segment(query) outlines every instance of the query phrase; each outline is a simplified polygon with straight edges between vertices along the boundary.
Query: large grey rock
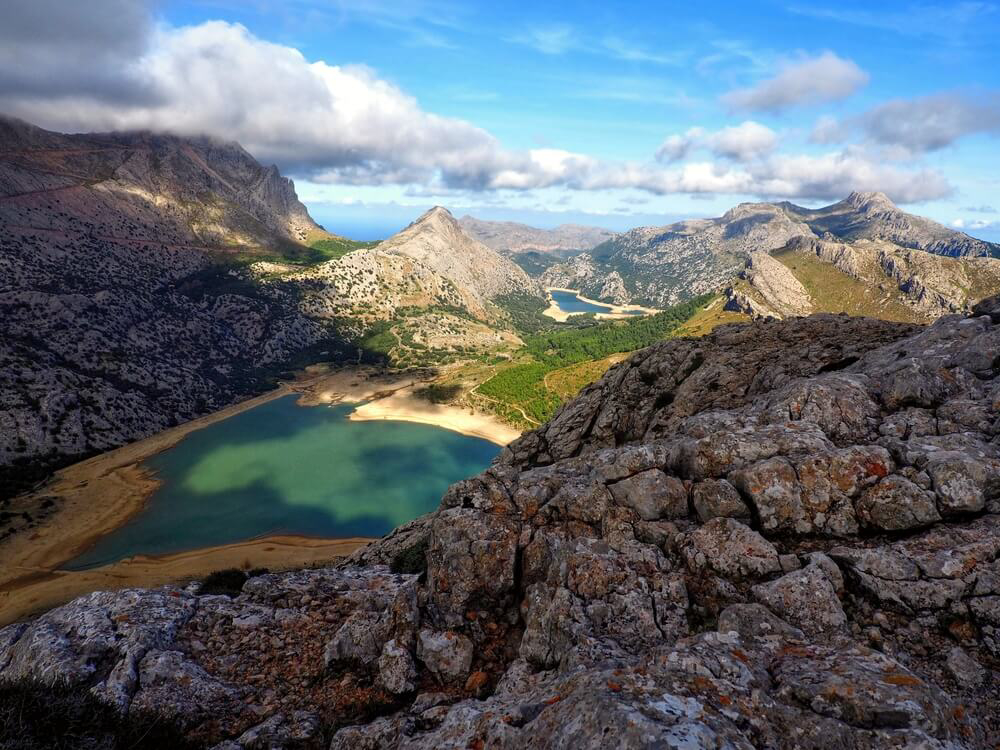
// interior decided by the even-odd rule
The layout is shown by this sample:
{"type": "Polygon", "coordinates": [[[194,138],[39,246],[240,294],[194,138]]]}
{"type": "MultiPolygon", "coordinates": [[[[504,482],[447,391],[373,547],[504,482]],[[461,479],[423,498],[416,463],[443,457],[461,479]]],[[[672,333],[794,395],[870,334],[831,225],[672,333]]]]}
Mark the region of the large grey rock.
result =
{"type": "Polygon", "coordinates": [[[465,636],[449,631],[441,632],[424,629],[417,634],[417,656],[436,677],[445,682],[453,682],[465,678],[469,673],[473,656],[473,645],[470,639],[465,636]]]}
{"type": "Polygon", "coordinates": [[[833,583],[821,565],[814,563],[800,570],[789,573],[771,582],[754,586],[753,593],[756,598],[774,612],[779,612],[790,622],[808,634],[814,636],[842,630],[847,623],[847,618],[833,583]]]}
{"type": "Polygon", "coordinates": [[[901,531],[928,525],[940,519],[933,494],[919,487],[904,477],[892,476],[886,478],[864,492],[856,502],[857,514],[862,523],[872,528],[890,531],[901,531]]]}
{"type": "Polygon", "coordinates": [[[682,482],[674,477],[668,477],[664,472],[657,469],[651,469],[622,480],[609,486],[614,499],[620,504],[635,510],[639,517],[648,521],[663,519],[680,518],[688,515],[688,493],[682,482]]]}
{"type": "Polygon", "coordinates": [[[695,570],[702,569],[707,566],[725,576],[735,579],[747,577],[760,577],[779,571],[781,567],[777,549],[762,536],[735,519],[718,517],[711,519],[688,536],[684,552],[689,567],[695,570]]]}
{"type": "Polygon", "coordinates": [[[735,488],[725,480],[705,480],[694,485],[692,489],[692,505],[699,518],[703,523],[714,517],[727,517],[741,519],[746,519],[750,517],[749,509],[735,488]]]}

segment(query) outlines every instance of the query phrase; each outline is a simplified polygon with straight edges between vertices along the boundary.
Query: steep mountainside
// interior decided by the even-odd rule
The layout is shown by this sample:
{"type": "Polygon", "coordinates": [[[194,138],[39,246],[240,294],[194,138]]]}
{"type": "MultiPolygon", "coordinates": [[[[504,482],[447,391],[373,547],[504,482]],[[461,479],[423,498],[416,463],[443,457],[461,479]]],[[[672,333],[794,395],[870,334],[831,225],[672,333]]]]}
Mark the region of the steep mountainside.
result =
{"type": "Polygon", "coordinates": [[[0,675],[65,680],[130,712],[158,710],[206,745],[234,748],[635,748],[664,747],[797,749],[992,748],[1000,731],[1000,410],[1000,298],[992,298],[971,317],[946,316],[927,328],[833,315],[720,328],[702,339],[670,340],[636,353],[560,410],[550,423],[516,441],[490,470],[450,487],[437,511],[360,550],[344,565],[326,569],[250,576],[227,596],[199,594],[198,585],[92,594],[26,623],[0,628],[0,675]]]}
{"type": "Polygon", "coordinates": [[[822,311],[867,315],[893,320],[927,322],[947,313],[967,311],[979,300],[1000,290],[1000,259],[985,257],[949,257],[901,247],[886,241],[862,239],[847,243],[809,238],[795,238],[786,246],[770,254],[752,253],[741,276],[726,289],[726,309],[756,316],[784,317],[822,311]]]}
{"type": "Polygon", "coordinates": [[[447,211],[436,208],[375,249],[332,236],[311,220],[289,179],[258,163],[237,144],[148,133],[60,135],[15,120],[0,119],[0,472],[0,501],[62,464],[156,432],[254,394],[266,385],[264,380],[295,361],[372,355],[406,363],[422,363],[517,346],[504,300],[532,297],[542,307],[541,288],[511,261],[466,235],[447,211]]]}
{"type": "Polygon", "coordinates": [[[305,242],[312,234],[324,234],[298,200],[291,181],[281,176],[275,166],[263,167],[238,144],[141,132],[75,135],[53,134],[22,122],[0,117],[0,218],[9,225],[72,231],[86,230],[114,238],[145,237],[153,233],[163,242],[220,248],[265,247],[290,241],[305,242]]]}
{"type": "Polygon", "coordinates": [[[485,309],[486,302],[508,294],[540,293],[538,286],[513,262],[466,234],[448,210],[436,206],[400,232],[379,245],[382,252],[412,259],[431,269],[454,284],[470,306],[485,309]]]}
{"type": "Polygon", "coordinates": [[[336,326],[301,313],[302,290],[282,280],[257,281],[236,266],[219,263],[232,249],[302,247],[297,241],[320,230],[297,199],[291,182],[257,163],[237,145],[146,134],[63,136],[10,120],[0,121],[0,460],[0,499],[62,463],[136,439],[249,396],[263,386],[262,378],[310,347],[335,358],[348,345],[336,326]]]}
{"type": "Polygon", "coordinates": [[[570,224],[564,224],[552,229],[541,229],[514,222],[481,220],[467,215],[459,219],[459,224],[467,234],[495,250],[513,255],[534,251],[555,256],[564,256],[580,251],[586,251],[613,237],[616,233],[602,228],[570,224]]]}
{"type": "Polygon", "coordinates": [[[867,239],[888,241],[905,248],[921,249],[942,256],[1000,256],[1000,247],[947,228],[929,220],[901,212],[882,193],[853,193],[845,200],[823,209],[805,209],[789,203],[740,204],[720,218],[680,222],[663,228],[641,228],[628,231],[591,250],[584,258],[592,261],[593,267],[582,276],[569,263],[550,267],[541,280],[547,285],[580,288],[589,296],[599,296],[601,282],[610,272],[618,273],[624,281],[626,295],[633,301],[661,307],[720,287],[743,267],[751,252],[769,252],[784,247],[793,237],[820,238],[850,242],[867,239]]]}

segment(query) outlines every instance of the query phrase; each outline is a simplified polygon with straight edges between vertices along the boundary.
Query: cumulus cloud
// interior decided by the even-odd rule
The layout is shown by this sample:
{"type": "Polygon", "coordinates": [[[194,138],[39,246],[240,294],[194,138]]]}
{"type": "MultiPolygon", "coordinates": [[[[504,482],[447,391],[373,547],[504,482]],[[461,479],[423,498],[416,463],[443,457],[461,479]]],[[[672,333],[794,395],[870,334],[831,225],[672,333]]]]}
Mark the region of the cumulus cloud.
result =
{"type": "Polygon", "coordinates": [[[903,169],[868,158],[865,154],[852,148],[843,151],[820,155],[789,155],[777,154],[743,165],[708,162],[690,163],[674,169],[658,169],[640,165],[627,165],[589,175],[585,186],[590,188],[635,187],[657,194],[685,193],[749,194],[772,198],[838,200],[853,191],[884,191],[896,202],[913,203],[945,197],[952,193],[952,188],[945,178],[937,171],[903,169]]]}
{"type": "Polygon", "coordinates": [[[95,5],[57,0],[5,0],[0,6],[0,92],[31,98],[40,98],[73,94],[98,96],[106,100],[127,102],[150,97],[150,93],[137,77],[134,62],[146,46],[153,25],[144,0],[103,0],[95,5]]]}
{"type": "MultiPolygon", "coordinates": [[[[33,89],[25,82],[0,77],[0,110],[60,130],[150,129],[185,134],[205,134],[242,143],[258,159],[279,164],[283,170],[321,182],[364,185],[399,184],[458,190],[527,190],[558,186],[576,190],[635,189],[649,193],[744,194],[793,198],[838,199],[852,190],[883,190],[899,201],[910,202],[941,197],[951,189],[937,172],[898,169],[849,151],[823,156],[796,157],[775,154],[776,133],[753,121],[711,132],[699,129],[665,142],[659,158],[675,161],[698,147],[719,160],[676,166],[607,162],[588,155],[552,148],[509,150],[490,133],[466,121],[426,112],[413,97],[367,68],[307,60],[297,49],[261,40],[239,24],[209,22],[187,27],[150,26],[141,12],[118,29],[128,39],[107,40],[99,28],[88,37],[80,20],[81,48],[106,45],[115,65],[96,54],[89,62],[79,53],[58,56],[58,35],[40,38],[53,55],[49,70],[53,74],[74,73],[67,68],[79,64],[79,83],[65,89],[33,89]],[[108,75],[125,76],[129,93],[102,85],[108,75]]],[[[133,9],[126,0],[101,0],[133,9]]]]}
{"type": "Polygon", "coordinates": [[[786,63],[777,75],[750,88],[738,89],[723,95],[722,99],[732,110],[749,111],[779,112],[795,107],[845,99],[868,83],[869,75],[853,62],[828,51],[817,56],[786,63]]]}
{"type": "Polygon", "coordinates": [[[846,141],[850,134],[850,125],[834,117],[827,115],[823,115],[815,123],[809,136],[809,140],[814,143],[823,144],[840,143],[846,141]]]}
{"type": "Polygon", "coordinates": [[[981,230],[987,230],[1000,229],[1000,222],[975,219],[970,220],[961,218],[957,218],[951,222],[951,226],[955,229],[976,231],[981,230]]]}
{"type": "Polygon", "coordinates": [[[748,161],[765,155],[773,151],[778,143],[777,134],[769,128],[753,121],[745,121],[739,125],[727,127],[711,133],[702,128],[693,128],[680,135],[673,135],[665,139],[656,153],[657,160],[668,162],[678,161],[685,158],[693,151],[700,148],[706,149],[718,157],[738,161],[748,161]]]}
{"type": "Polygon", "coordinates": [[[912,99],[898,99],[882,104],[860,117],[858,122],[870,139],[878,143],[904,147],[915,153],[934,151],[947,147],[963,136],[980,133],[1000,134],[1000,92],[993,91],[975,96],[969,94],[952,92],[912,99]]]}

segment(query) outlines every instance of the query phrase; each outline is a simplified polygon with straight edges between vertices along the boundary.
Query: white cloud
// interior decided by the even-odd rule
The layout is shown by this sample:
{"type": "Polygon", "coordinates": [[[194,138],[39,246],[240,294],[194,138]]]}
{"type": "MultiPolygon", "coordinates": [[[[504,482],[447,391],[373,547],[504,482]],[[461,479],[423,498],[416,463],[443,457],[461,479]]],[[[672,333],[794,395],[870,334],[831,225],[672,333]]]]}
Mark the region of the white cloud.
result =
{"type": "Polygon", "coordinates": [[[674,135],[667,137],[656,153],[656,157],[659,161],[674,162],[685,158],[693,151],[700,148],[706,149],[718,157],[738,161],[749,161],[772,152],[778,144],[777,134],[769,128],[753,121],[745,121],[739,125],[728,127],[712,132],[697,127],[688,130],[682,135],[674,135]]]}
{"type": "Polygon", "coordinates": [[[828,51],[817,56],[786,63],[777,75],[750,88],[738,89],[725,94],[722,99],[732,110],[778,112],[794,107],[845,99],[868,83],[870,76],[853,62],[828,51]]]}
{"type": "MultiPolygon", "coordinates": [[[[0,109],[46,126],[62,130],[145,129],[212,136],[240,142],[261,161],[278,163],[285,171],[321,182],[349,185],[421,185],[434,189],[482,191],[525,191],[555,187],[586,192],[622,187],[652,193],[732,194],[825,199],[842,197],[852,190],[883,190],[902,203],[941,197],[951,189],[937,172],[896,169],[855,151],[806,158],[774,154],[777,137],[769,128],[750,121],[717,131],[688,131],[676,146],[664,144],[663,157],[697,146],[720,158],[719,162],[700,162],[671,169],[651,162],[642,164],[605,162],[588,155],[548,147],[523,151],[505,148],[493,135],[469,122],[426,112],[413,97],[366,68],[309,61],[295,48],[260,40],[239,24],[209,22],[190,27],[154,29],[145,47],[125,67],[140,96],[124,99],[96,87],[34,95],[20,88],[0,86],[0,109]]],[[[93,75],[105,74],[98,59],[93,75]]],[[[74,55],[67,64],[80,63],[74,55]]]]}
{"type": "Polygon", "coordinates": [[[897,99],[878,106],[859,118],[858,123],[870,139],[881,144],[904,147],[915,153],[920,153],[942,149],[964,136],[979,133],[1000,134],[1000,91],[989,91],[975,95],[953,92],[912,99],[897,99]]]}
{"type": "Polygon", "coordinates": [[[987,229],[988,230],[1000,228],[1000,222],[990,221],[977,219],[969,220],[961,218],[956,218],[951,222],[951,226],[957,229],[974,231],[987,229]]]}
{"type": "Polygon", "coordinates": [[[840,143],[846,141],[850,134],[850,125],[836,118],[828,115],[822,115],[815,123],[808,139],[814,143],[823,144],[840,143]]]}

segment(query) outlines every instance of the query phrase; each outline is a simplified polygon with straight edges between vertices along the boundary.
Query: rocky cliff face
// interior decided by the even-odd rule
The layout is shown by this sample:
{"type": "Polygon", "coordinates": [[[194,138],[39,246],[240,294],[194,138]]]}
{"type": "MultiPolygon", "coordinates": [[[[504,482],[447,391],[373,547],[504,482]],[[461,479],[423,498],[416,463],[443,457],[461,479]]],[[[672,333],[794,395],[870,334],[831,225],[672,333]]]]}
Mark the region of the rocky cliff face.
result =
{"type": "Polygon", "coordinates": [[[296,197],[291,182],[256,162],[236,144],[144,134],[64,136],[14,121],[0,120],[0,404],[0,500],[62,463],[139,438],[251,395],[261,387],[260,376],[304,349],[315,345],[333,357],[347,344],[334,325],[301,312],[302,289],[281,280],[258,281],[238,269],[218,265],[218,250],[291,243],[318,229],[296,197]]]}
{"type": "Polygon", "coordinates": [[[219,747],[442,748],[642,747],[989,748],[1000,731],[1000,428],[1000,297],[963,316],[946,316],[927,328],[833,315],[720,328],[702,339],[671,340],[639,352],[564,406],[550,423],[514,442],[491,469],[450,488],[437,512],[403,527],[334,569],[251,576],[235,597],[197,595],[195,587],[92,594],[34,620],[0,629],[0,674],[71,680],[129,711],[153,707],[177,720],[194,736],[219,747]]]}
{"type": "Polygon", "coordinates": [[[629,299],[663,307],[721,287],[745,265],[750,253],[777,251],[795,238],[822,239],[852,244],[865,240],[886,242],[902,248],[923,250],[932,254],[957,257],[980,256],[1000,256],[1000,246],[979,240],[926,219],[902,212],[882,193],[852,193],[847,199],[822,209],[805,209],[786,202],[775,204],[741,204],[717,219],[686,221],[660,228],[638,228],[615,237],[584,255],[594,266],[588,278],[575,273],[576,268],[565,264],[549,268],[544,279],[552,285],[579,288],[592,297],[601,293],[596,280],[613,271],[622,275],[629,299]]]}
{"type": "Polygon", "coordinates": [[[862,239],[847,243],[798,236],[773,254],[752,253],[744,270],[725,292],[727,309],[746,313],[754,317],[785,317],[823,311],[845,312],[903,321],[926,322],[948,313],[967,312],[976,302],[1000,290],[1000,259],[987,257],[951,257],[899,246],[887,241],[862,239]]]}
{"type": "Polygon", "coordinates": [[[809,225],[813,232],[820,236],[828,233],[839,239],[850,241],[863,239],[884,240],[903,247],[923,250],[934,254],[955,257],[973,256],[982,257],[1000,257],[1000,246],[974,238],[925,218],[902,212],[885,194],[878,192],[854,192],[843,201],[821,209],[804,209],[789,203],[778,204],[790,215],[809,225]]]}
{"type": "Polygon", "coordinates": [[[205,247],[266,247],[282,241],[303,241],[312,233],[321,231],[296,196],[292,182],[280,175],[276,167],[263,167],[238,144],[144,132],[70,135],[47,132],[17,120],[0,119],[0,196],[0,219],[11,225],[73,231],[83,222],[95,234],[116,237],[144,237],[154,231],[161,240],[205,247]]]}

